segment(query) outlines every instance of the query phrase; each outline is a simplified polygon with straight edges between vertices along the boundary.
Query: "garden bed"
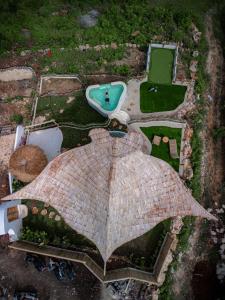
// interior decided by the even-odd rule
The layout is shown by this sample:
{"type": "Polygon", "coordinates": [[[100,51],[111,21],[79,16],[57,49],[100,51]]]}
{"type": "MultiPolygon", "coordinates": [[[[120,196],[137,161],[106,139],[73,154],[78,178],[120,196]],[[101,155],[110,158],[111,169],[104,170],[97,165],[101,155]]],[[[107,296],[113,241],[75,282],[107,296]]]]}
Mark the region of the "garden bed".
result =
{"type": "MultiPolygon", "coordinates": [[[[43,202],[35,200],[23,200],[23,204],[27,204],[29,211],[28,217],[23,220],[23,230],[21,239],[40,244],[44,244],[72,250],[85,252],[96,261],[99,265],[103,266],[103,262],[98,250],[94,244],[82,235],[79,234],[64,222],[62,218],[54,208],[43,203],[43,202]]],[[[170,226],[170,218],[160,223],[151,230],[140,237],[125,244],[117,249],[113,254],[107,264],[107,269],[111,270],[124,267],[133,267],[151,272],[153,268],[160,249],[166,234],[169,230],[170,226]]]]}
{"type": "MultiPolygon", "coordinates": [[[[177,150],[178,154],[180,153],[181,139],[182,133],[182,129],[178,128],[174,128],[161,126],[155,126],[151,127],[141,127],[142,132],[147,136],[151,143],[155,135],[159,136],[163,138],[165,136],[169,138],[170,139],[176,139],[177,143],[177,150]]],[[[169,147],[169,143],[164,143],[161,139],[160,145],[158,146],[154,144],[152,144],[152,150],[151,155],[161,159],[167,162],[178,172],[179,170],[179,158],[177,159],[172,159],[170,155],[169,147]]]]}
{"type": "Polygon", "coordinates": [[[156,112],[171,111],[177,108],[184,100],[185,95],[187,87],[185,86],[173,85],[159,84],[147,82],[143,82],[140,87],[140,108],[143,113],[151,113],[156,112]]]}

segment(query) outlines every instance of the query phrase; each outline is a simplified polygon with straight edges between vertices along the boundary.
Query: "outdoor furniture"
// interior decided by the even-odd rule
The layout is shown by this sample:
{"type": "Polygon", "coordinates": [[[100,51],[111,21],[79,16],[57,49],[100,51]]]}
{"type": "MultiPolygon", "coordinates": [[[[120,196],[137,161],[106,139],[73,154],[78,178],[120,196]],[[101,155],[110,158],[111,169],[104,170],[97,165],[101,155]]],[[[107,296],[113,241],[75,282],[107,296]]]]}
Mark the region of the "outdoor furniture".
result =
{"type": "Polygon", "coordinates": [[[165,135],[162,139],[162,140],[164,143],[168,143],[169,142],[169,138],[166,136],[165,135]]]}
{"type": "Polygon", "coordinates": [[[155,135],[152,142],[153,144],[159,146],[161,141],[161,137],[156,135],[155,135]]]}
{"type": "Polygon", "coordinates": [[[176,139],[169,139],[169,144],[170,154],[171,158],[175,159],[179,158],[177,151],[177,144],[176,139]]]}

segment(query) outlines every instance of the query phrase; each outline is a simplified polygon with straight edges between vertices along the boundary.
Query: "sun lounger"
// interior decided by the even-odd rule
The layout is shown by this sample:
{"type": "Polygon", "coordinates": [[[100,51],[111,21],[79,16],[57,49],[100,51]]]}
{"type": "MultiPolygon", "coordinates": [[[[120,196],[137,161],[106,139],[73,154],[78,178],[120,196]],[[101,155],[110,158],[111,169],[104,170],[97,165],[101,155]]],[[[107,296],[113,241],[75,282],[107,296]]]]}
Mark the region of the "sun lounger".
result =
{"type": "Polygon", "coordinates": [[[156,135],[155,135],[153,139],[152,143],[158,146],[159,146],[161,141],[161,137],[156,135]]]}
{"type": "Polygon", "coordinates": [[[177,144],[176,139],[169,139],[169,144],[170,154],[171,158],[175,159],[179,158],[177,151],[177,144]]]}

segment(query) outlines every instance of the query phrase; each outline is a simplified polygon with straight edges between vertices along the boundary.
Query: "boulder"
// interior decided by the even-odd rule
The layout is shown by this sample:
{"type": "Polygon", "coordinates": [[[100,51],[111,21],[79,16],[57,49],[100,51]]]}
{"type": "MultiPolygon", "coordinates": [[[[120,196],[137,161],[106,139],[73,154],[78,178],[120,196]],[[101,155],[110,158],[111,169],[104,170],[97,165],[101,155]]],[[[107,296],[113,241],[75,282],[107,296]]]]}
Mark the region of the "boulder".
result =
{"type": "Polygon", "coordinates": [[[87,14],[80,16],[78,20],[81,27],[86,28],[94,27],[97,24],[98,18],[100,14],[97,10],[93,9],[94,10],[90,10],[87,14]]]}

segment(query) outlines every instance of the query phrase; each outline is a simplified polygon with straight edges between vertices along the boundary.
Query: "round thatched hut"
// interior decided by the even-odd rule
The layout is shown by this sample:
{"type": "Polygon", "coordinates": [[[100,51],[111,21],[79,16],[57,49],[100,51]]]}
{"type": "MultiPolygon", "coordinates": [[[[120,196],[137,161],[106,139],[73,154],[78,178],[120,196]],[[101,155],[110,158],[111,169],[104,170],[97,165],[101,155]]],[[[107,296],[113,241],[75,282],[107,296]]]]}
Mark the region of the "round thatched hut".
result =
{"type": "Polygon", "coordinates": [[[30,182],[36,178],[42,171],[46,166],[48,162],[46,156],[41,148],[37,146],[33,145],[26,145],[20,147],[14,151],[14,152],[11,156],[9,162],[9,171],[19,180],[23,182],[30,182]]]}

